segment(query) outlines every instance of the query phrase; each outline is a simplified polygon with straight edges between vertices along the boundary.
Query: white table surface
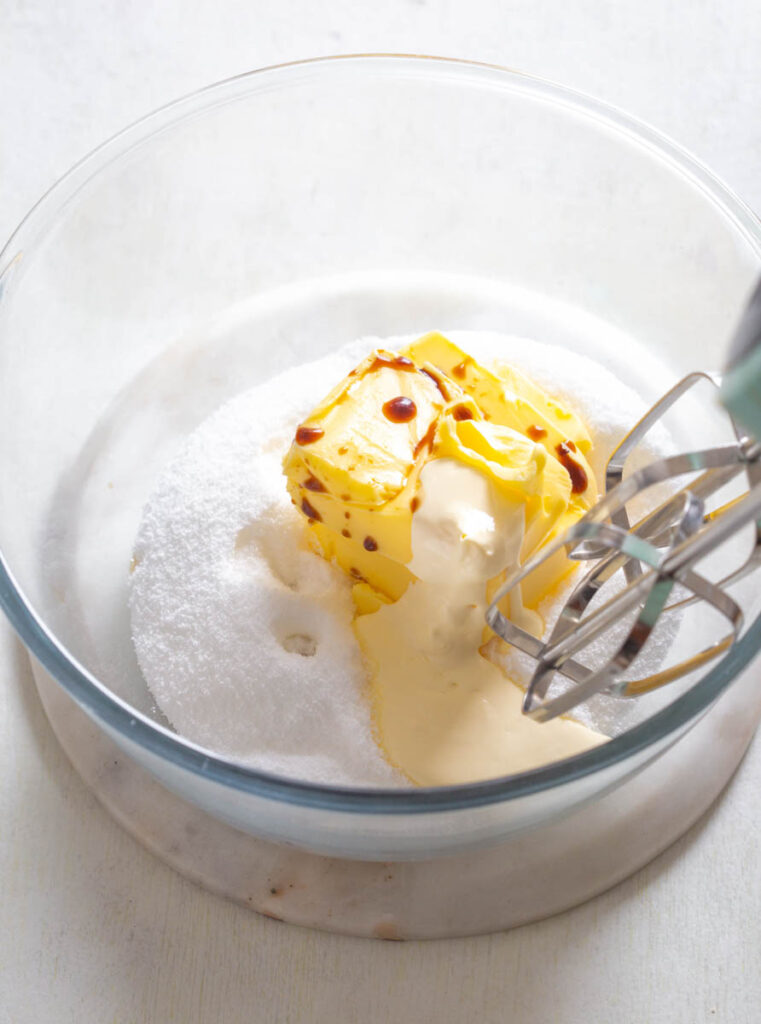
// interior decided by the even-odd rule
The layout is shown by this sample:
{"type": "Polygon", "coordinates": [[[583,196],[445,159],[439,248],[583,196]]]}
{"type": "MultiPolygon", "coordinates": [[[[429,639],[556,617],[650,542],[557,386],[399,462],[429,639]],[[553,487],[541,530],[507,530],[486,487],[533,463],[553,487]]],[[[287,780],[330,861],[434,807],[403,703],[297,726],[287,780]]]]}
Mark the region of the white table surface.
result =
{"type": "MultiPolygon", "coordinates": [[[[761,746],[757,741],[718,805],[676,846],[626,883],[582,908],[508,934],[435,943],[374,943],[310,932],[266,920],[197,889],[154,859],[115,825],[85,789],[61,753],[39,706],[24,652],[3,621],[0,634],[0,1022],[220,1022],[485,1022],[575,1024],[726,1021],[735,1024],[761,1021],[761,746]]],[[[0,236],[5,237],[35,199],[82,154],[130,121],[182,93],[257,66],[326,53],[387,50],[452,55],[502,63],[560,81],[625,108],[663,129],[701,157],[758,211],[761,207],[761,6],[754,0],[646,0],[626,4],[601,0],[282,0],[175,0],[123,3],[92,0],[0,0],[0,236]]]]}

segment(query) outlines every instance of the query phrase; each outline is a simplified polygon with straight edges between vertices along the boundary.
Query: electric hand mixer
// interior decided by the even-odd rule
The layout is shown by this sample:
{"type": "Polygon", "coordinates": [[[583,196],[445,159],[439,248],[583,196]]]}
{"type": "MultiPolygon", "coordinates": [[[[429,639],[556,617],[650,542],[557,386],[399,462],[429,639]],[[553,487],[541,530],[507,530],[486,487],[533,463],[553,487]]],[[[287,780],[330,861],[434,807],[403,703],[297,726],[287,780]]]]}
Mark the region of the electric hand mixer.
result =
{"type": "Polygon", "coordinates": [[[743,629],[743,610],[727,589],[761,566],[761,444],[761,376],[761,285],[757,286],[734,336],[725,377],[703,372],[690,373],[656,403],[617,447],[606,466],[605,495],[562,537],[546,547],[505,580],[487,609],[487,623],[503,640],[535,659],[535,667],[523,701],[523,712],[537,721],[546,721],[564,713],[598,693],[632,698],[681,678],[729,650],[743,629]],[[658,459],[624,476],[630,457],[668,410],[700,382],[709,382],[730,420],[735,440],[730,443],[658,459]],[[506,596],[543,563],[563,549],[570,561],[591,562],[591,567],[575,585],[547,637],[538,638],[510,621],[502,611],[506,596]],[[646,648],[658,623],[700,601],[706,602],[727,622],[724,636],[669,667],[632,679],[629,671],[646,648]],[[756,523],[751,553],[720,580],[711,583],[698,565],[750,523],[756,523]],[[682,486],[633,522],[632,504],[674,480],[682,486]],[[709,510],[710,499],[738,478],[747,481],[744,493],[709,510]],[[606,636],[610,638],[603,662],[590,667],[584,656],[606,636]],[[565,677],[562,692],[552,693],[557,676],[565,677]]]}

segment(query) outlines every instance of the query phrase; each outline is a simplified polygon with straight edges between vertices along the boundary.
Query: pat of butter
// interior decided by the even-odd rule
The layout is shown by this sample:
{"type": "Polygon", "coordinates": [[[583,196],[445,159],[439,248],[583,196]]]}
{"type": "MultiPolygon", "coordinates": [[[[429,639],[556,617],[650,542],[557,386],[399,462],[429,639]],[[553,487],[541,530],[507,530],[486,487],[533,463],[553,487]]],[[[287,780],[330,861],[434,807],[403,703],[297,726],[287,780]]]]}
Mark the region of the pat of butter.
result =
{"type": "MultiPolygon", "coordinates": [[[[300,427],[283,464],[292,501],[308,519],[315,548],[358,581],[354,600],[360,613],[375,611],[381,603],[398,600],[415,577],[411,568],[413,516],[420,501],[418,494],[421,469],[431,460],[449,458],[478,471],[509,501],[521,503],[525,511],[521,560],[525,560],[597,499],[596,482],[584,455],[592,445],[585,427],[577,417],[512,368],[502,366],[497,373],[482,366],[441,334],[428,334],[398,354],[381,350],[370,355],[319,403],[300,427]]],[[[569,568],[563,561],[546,585],[553,585],[569,568]]],[[[530,595],[534,607],[542,593],[530,595]]]]}
{"type": "MultiPolygon", "coordinates": [[[[462,391],[455,385],[439,379],[435,370],[430,374],[405,357],[380,350],[367,358],[319,404],[301,426],[283,464],[291,499],[308,519],[317,548],[326,558],[333,559],[352,577],[378,591],[381,599],[398,600],[413,577],[406,567],[411,558],[410,534],[419,472],[431,452],[437,426],[445,406],[462,391]]],[[[362,610],[372,605],[364,587],[358,592],[362,610]]]]}

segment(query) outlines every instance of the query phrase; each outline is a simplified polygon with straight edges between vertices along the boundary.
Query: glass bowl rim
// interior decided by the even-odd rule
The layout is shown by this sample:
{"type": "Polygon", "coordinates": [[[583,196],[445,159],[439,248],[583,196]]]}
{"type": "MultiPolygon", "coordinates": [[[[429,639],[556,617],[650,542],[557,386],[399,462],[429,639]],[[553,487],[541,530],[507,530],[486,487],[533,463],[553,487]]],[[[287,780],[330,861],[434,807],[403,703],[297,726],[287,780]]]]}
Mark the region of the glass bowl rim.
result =
{"type": "MultiPolygon", "coordinates": [[[[257,770],[194,744],[137,711],[102,684],[66,650],[40,618],[16,582],[4,556],[0,550],[0,605],[29,651],[93,719],[154,756],[215,783],[259,797],[300,806],[353,813],[404,814],[460,810],[526,797],[597,773],[673,737],[708,708],[761,648],[761,614],[732,648],[705,676],[668,706],[640,724],[588,752],[523,773],[462,785],[406,789],[351,787],[307,782],[257,770]]],[[[658,130],[611,105],[561,85],[499,65],[447,57],[384,53],[368,53],[318,57],[260,68],[217,82],[166,104],[120,131],[80,160],[48,190],[29,211],[0,252],[0,300],[5,273],[16,261],[25,235],[34,236],[88,181],[110,164],[186,118],[272,86],[272,81],[305,72],[319,75],[339,69],[370,69],[393,76],[405,68],[432,75],[475,76],[513,93],[527,92],[539,99],[571,109],[650,150],[700,190],[717,207],[761,258],[761,224],[752,211],[693,155],[658,130]]]]}

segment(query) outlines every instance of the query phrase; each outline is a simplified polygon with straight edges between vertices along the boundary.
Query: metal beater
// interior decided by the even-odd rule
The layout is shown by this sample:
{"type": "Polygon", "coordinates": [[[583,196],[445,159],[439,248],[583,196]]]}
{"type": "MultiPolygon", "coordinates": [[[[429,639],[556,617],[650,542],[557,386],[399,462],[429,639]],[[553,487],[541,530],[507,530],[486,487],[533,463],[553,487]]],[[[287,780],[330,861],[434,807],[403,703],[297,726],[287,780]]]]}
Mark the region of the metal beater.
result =
{"type": "Polygon", "coordinates": [[[724,378],[703,372],[690,373],[657,402],[624,439],[607,462],[604,497],[560,539],[553,542],[508,577],[493,598],[486,615],[489,626],[508,643],[535,659],[536,665],[522,704],[525,715],[544,722],[568,711],[598,692],[632,698],[681,678],[728,651],[743,629],[743,611],[726,589],[761,566],[761,444],[755,438],[761,438],[761,284],[754,293],[735,333],[724,378]],[[729,418],[735,440],[728,444],[659,459],[623,477],[630,456],[665,413],[701,381],[710,383],[729,418]],[[547,637],[537,638],[510,621],[500,610],[504,597],[545,561],[563,548],[569,560],[592,563],[570,594],[547,637]],[[726,634],[678,663],[635,679],[623,677],[646,648],[658,621],[698,601],[708,602],[726,621],[726,634]],[[696,566],[753,521],[756,533],[748,558],[717,582],[710,582],[696,566]],[[658,486],[682,479],[687,481],[643,516],[632,523],[631,502],[658,486]],[[708,511],[709,499],[737,478],[743,478],[747,489],[738,497],[708,511]],[[609,635],[611,643],[603,664],[591,667],[583,661],[592,643],[609,635]],[[559,674],[572,684],[553,696],[552,685],[559,674]]]}

